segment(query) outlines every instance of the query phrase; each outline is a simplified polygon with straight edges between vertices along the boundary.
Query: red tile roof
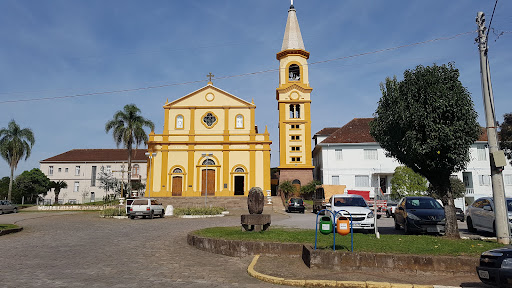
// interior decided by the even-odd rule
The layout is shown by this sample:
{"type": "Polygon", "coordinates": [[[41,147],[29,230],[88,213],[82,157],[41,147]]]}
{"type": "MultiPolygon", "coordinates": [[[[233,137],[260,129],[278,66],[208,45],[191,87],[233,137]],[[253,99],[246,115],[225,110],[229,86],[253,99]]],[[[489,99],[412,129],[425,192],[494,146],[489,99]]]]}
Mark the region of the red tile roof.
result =
{"type": "Polygon", "coordinates": [[[341,128],[339,127],[328,127],[324,128],[318,132],[313,135],[317,136],[316,135],[326,136],[330,135],[336,131],[337,130],[341,128]]]}
{"type": "MultiPolygon", "coordinates": [[[[111,162],[128,161],[128,154],[126,149],[74,149],[69,151],[68,151],[41,161],[39,162],[111,162]]],[[[139,162],[146,162],[148,157],[144,156],[148,149],[132,149],[132,161],[139,162]]]]}
{"type": "MultiPolygon", "coordinates": [[[[370,135],[370,130],[369,123],[375,118],[355,118],[342,127],[331,133],[330,136],[323,140],[321,143],[376,143],[375,139],[370,135]]],[[[487,141],[487,134],[484,128],[482,126],[482,133],[477,141],[487,141]]],[[[318,134],[323,131],[332,128],[325,128],[316,134],[318,134]]]]}

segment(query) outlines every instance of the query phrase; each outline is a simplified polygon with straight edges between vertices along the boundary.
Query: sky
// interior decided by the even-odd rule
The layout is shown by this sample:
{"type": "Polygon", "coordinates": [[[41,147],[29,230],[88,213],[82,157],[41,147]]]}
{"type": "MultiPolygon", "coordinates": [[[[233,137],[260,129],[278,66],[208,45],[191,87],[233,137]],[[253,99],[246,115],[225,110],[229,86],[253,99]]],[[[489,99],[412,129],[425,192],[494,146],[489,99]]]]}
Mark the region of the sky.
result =
{"type": "MultiPolygon", "coordinates": [[[[15,174],[38,167],[40,161],[73,149],[116,148],[112,135],[105,132],[105,123],[127,104],[134,103],[141,109],[142,115],[155,123],[155,133],[162,133],[166,100],[173,101],[206,85],[206,75],[211,71],[218,79],[212,79],[215,86],[247,101],[254,99],[256,106],[256,123],[262,133],[266,125],[273,141],[271,166],[279,166],[278,112],[275,91],[278,81],[276,54],[281,48],[290,0],[245,0],[185,1],[163,0],[142,1],[128,0],[1,0],[0,8],[0,127],[6,127],[12,118],[23,128],[31,128],[37,140],[27,161],[21,160],[15,174]]],[[[368,0],[295,0],[294,4],[306,50],[310,52],[309,80],[313,90],[311,96],[312,135],[325,127],[341,127],[354,118],[372,117],[381,96],[379,84],[395,74],[401,80],[404,71],[420,65],[442,64],[453,62],[460,71],[460,80],[471,94],[480,125],[485,126],[485,120],[481,87],[478,48],[474,40],[477,35],[475,18],[479,10],[485,13],[488,27],[495,0],[372,1],[368,0]],[[434,39],[442,39],[417,45],[407,45],[434,39]]],[[[512,2],[501,0],[497,4],[489,36],[489,57],[497,120],[502,122],[504,114],[512,111],[512,2]]],[[[0,178],[11,173],[8,164],[0,159],[0,178]]]]}

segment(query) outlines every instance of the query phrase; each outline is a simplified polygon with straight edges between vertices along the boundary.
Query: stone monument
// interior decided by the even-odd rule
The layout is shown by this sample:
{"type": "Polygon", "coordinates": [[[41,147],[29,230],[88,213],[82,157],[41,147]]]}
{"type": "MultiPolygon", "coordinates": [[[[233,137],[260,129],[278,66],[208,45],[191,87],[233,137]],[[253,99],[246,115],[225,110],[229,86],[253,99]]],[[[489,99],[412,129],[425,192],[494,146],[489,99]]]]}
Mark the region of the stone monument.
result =
{"type": "Polygon", "coordinates": [[[265,198],[262,189],[258,187],[254,187],[250,189],[247,200],[248,208],[250,214],[241,215],[241,224],[244,231],[256,231],[254,232],[264,231],[268,229],[271,223],[271,214],[262,214],[263,211],[265,198]]]}

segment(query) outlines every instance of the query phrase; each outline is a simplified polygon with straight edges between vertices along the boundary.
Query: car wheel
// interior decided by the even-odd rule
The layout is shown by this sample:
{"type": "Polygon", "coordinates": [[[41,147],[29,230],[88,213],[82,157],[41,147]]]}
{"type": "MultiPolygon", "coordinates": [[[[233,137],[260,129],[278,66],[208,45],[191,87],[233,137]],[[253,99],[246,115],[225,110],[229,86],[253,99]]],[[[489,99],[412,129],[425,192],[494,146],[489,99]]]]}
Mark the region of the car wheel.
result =
{"type": "Polygon", "coordinates": [[[165,211],[163,208],[161,213],[160,218],[164,218],[165,211]]]}
{"type": "Polygon", "coordinates": [[[4,214],[3,213],[3,210],[0,210],[0,215],[4,214]]]}
{"type": "Polygon", "coordinates": [[[13,211],[13,213],[17,213],[17,208],[14,208],[13,211]]]}
{"type": "Polygon", "coordinates": [[[475,232],[477,231],[474,227],[472,223],[472,221],[471,217],[467,217],[467,223],[468,231],[471,232],[475,232]]]}
{"type": "Polygon", "coordinates": [[[313,213],[317,214],[316,213],[318,212],[315,206],[313,206],[313,211],[312,209],[313,213]]]}
{"type": "Polygon", "coordinates": [[[411,232],[409,228],[408,227],[407,221],[405,224],[404,222],[404,233],[407,234],[411,234],[411,232]]]}
{"type": "Polygon", "coordinates": [[[154,211],[151,211],[149,217],[149,219],[153,219],[154,217],[154,211]]]}
{"type": "Polygon", "coordinates": [[[396,218],[394,222],[395,226],[395,230],[400,230],[400,225],[396,222],[396,218]]]}
{"type": "Polygon", "coordinates": [[[390,218],[391,215],[390,215],[389,211],[386,211],[386,217],[389,218],[390,218]]]}
{"type": "Polygon", "coordinates": [[[145,219],[148,217],[145,215],[143,215],[142,218],[145,219]]]}

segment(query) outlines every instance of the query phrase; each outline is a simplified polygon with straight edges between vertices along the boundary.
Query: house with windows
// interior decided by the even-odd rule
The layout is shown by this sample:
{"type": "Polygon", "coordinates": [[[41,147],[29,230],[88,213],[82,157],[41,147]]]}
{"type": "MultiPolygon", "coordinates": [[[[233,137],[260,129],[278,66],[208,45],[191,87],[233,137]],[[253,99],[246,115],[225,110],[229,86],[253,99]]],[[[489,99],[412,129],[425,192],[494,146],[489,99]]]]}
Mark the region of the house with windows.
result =
{"type": "MultiPolygon", "coordinates": [[[[390,184],[395,168],[401,164],[395,159],[386,156],[385,152],[370,134],[369,122],[374,118],[355,118],[342,127],[335,127],[325,128],[316,133],[313,138],[314,140],[313,161],[315,167],[313,171],[315,179],[320,180],[323,184],[336,185],[341,184],[347,186],[347,190],[370,191],[370,197],[372,198],[381,191],[385,199],[389,197],[392,188],[390,184]]],[[[490,172],[489,151],[487,145],[487,136],[484,132],[480,137],[470,148],[471,160],[468,164],[466,170],[453,174],[463,181],[466,188],[466,202],[471,202],[479,197],[492,196],[492,190],[490,172]]],[[[512,198],[512,169],[507,166],[503,172],[506,196],[512,198]]],[[[458,208],[464,205],[461,198],[457,203],[458,208]]]]}
{"type": "MultiPolygon", "coordinates": [[[[101,186],[101,172],[105,173],[118,180],[128,182],[128,155],[126,149],[74,149],[41,161],[40,162],[40,170],[52,181],[65,181],[68,186],[66,189],[61,189],[59,196],[59,203],[63,204],[65,203],[74,204],[98,201],[102,200],[107,193],[111,194],[113,191],[106,192],[101,186]]],[[[137,182],[146,183],[147,163],[146,149],[132,149],[132,168],[131,179],[132,183],[137,182]]],[[[52,189],[44,198],[45,204],[53,204],[55,196],[52,189]]]]}

